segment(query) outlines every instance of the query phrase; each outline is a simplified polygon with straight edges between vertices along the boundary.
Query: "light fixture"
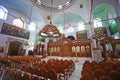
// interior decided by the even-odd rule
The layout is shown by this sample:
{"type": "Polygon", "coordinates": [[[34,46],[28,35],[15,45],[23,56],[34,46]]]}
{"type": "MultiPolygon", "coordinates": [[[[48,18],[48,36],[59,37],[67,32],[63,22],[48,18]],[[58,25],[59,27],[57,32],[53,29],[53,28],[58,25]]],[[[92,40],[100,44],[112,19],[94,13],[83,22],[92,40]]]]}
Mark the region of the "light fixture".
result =
{"type": "Polygon", "coordinates": [[[50,20],[50,24],[45,25],[43,29],[39,32],[39,35],[41,35],[45,37],[59,37],[60,36],[60,32],[59,31],[56,27],[56,26],[52,24],[52,16],[53,4],[53,0],[51,0],[51,16],[49,16],[48,14],[47,19],[50,20]]]}
{"type": "Polygon", "coordinates": [[[79,4],[78,2],[78,7],[81,8],[83,7],[83,3],[81,1],[79,4]]]}
{"type": "Polygon", "coordinates": [[[47,36],[47,34],[43,33],[39,34],[42,36],[47,36]]]}
{"type": "Polygon", "coordinates": [[[37,0],[36,3],[38,3],[40,5],[41,4],[41,0],[37,0]]]}
{"type": "Polygon", "coordinates": [[[62,5],[60,5],[59,4],[58,9],[62,9],[62,5]]]}
{"type": "Polygon", "coordinates": [[[66,6],[70,5],[70,2],[68,0],[66,3],[66,6]]]}

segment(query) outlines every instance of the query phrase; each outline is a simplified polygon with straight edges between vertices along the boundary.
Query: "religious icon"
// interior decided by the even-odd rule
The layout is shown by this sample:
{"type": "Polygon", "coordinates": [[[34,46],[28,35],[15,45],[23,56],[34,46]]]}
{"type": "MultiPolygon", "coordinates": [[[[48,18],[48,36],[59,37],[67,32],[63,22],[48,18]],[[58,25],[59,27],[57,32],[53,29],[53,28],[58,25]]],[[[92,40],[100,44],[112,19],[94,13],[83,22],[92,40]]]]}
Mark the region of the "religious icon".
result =
{"type": "Polygon", "coordinates": [[[81,46],[81,52],[85,52],[85,47],[83,46],[81,46]]]}
{"type": "Polygon", "coordinates": [[[75,46],[72,46],[72,52],[75,52],[75,46]]]}

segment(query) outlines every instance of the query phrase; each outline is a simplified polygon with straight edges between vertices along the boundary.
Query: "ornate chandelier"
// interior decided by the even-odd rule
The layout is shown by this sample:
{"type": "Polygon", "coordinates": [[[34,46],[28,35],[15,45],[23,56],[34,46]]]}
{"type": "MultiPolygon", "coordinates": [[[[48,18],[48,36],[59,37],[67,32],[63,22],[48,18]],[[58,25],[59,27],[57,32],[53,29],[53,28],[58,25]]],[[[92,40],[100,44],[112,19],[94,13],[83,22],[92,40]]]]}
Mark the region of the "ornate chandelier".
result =
{"type": "MultiPolygon", "coordinates": [[[[52,18],[51,20],[52,16],[52,9],[53,10],[51,6],[51,9],[51,16],[47,16],[47,19],[50,19],[50,24],[45,25],[43,29],[39,32],[39,35],[46,37],[60,37],[61,35],[59,31],[56,27],[56,26],[52,24],[52,18]]],[[[51,5],[52,7],[53,5],[53,0],[51,0],[51,5]]]]}

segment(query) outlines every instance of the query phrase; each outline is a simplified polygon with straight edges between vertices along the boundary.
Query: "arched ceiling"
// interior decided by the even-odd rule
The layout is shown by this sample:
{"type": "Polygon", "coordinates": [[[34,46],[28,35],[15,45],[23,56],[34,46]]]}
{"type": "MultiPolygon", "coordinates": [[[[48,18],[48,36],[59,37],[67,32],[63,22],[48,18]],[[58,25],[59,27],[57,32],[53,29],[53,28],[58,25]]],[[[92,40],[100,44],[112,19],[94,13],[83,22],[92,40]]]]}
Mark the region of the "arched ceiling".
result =
{"type": "MultiPolygon", "coordinates": [[[[31,18],[36,21],[40,22],[44,19],[42,18],[47,18],[43,16],[48,16],[46,15],[42,16],[44,15],[40,15],[43,14],[44,11],[40,10],[39,7],[35,6],[37,5],[33,3],[37,1],[38,0],[0,0],[0,3],[3,3],[8,5],[7,9],[10,8],[8,9],[18,10],[25,13],[25,15],[26,15],[30,18],[31,18]],[[32,13],[31,11],[32,9],[32,13]]],[[[64,9],[61,9],[62,11],[69,8],[70,6],[74,6],[71,8],[74,9],[74,10],[80,12],[78,11],[83,10],[78,7],[79,2],[83,2],[81,3],[85,4],[86,0],[79,0],[81,1],[77,0],[53,0],[54,5],[52,6],[55,8],[57,8],[58,5],[61,4],[64,6],[64,9]],[[67,2],[69,2],[72,4],[69,4],[69,7],[65,7],[65,6],[67,2]],[[79,10],[76,10],[77,9],[79,10]]],[[[71,13],[65,13],[65,21],[66,23],[71,22],[78,22],[82,20],[85,20],[79,15],[77,15],[80,13],[75,12],[78,14],[71,13]]],[[[55,19],[55,22],[52,22],[56,24],[64,23],[64,15],[62,15],[57,18],[59,19],[55,19]]],[[[50,6],[51,0],[41,0],[41,4],[46,5],[47,5],[48,9],[50,8],[51,10],[51,4],[50,6]]],[[[46,11],[45,14],[48,13],[50,16],[49,12],[46,11]]]]}
{"type": "MultiPolygon", "coordinates": [[[[4,3],[10,6],[11,7],[8,7],[6,8],[18,10],[25,13],[30,19],[30,17],[38,23],[46,23],[45,20],[46,17],[50,12],[45,11],[47,12],[44,11],[45,10],[40,10],[39,7],[38,7],[32,3],[34,2],[32,1],[36,2],[34,1],[38,1],[36,0],[0,0],[0,4],[4,3]],[[45,12],[46,15],[43,15],[44,13],[45,12]],[[32,14],[31,12],[32,9],[32,14]]],[[[75,22],[77,23],[83,21],[81,22],[86,22],[85,19],[85,18],[90,19],[88,18],[87,18],[89,13],[88,11],[87,13],[87,8],[91,6],[87,6],[89,4],[86,4],[88,0],[73,0],[75,1],[74,4],[71,5],[70,9],[68,8],[65,13],[65,15],[64,14],[60,15],[54,19],[53,23],[57,25],[62,24],[62,26],[65,22],[66,24],[68,23],[75,22]],[[78,8],[79,1],[80,2],[84,3],[83,4],[83,8],[78,8]],[[64,17],[64,15],[65,16],[65,20],[64,17]],[[72,9],[71,11],[69,10],[72,9]],[[80,17],[83,16],[85,17],[80,17]],[[85,4],[86,6],[84,6],[85,4]],[[75,10],[75,14],[74,12],[75,10]]],[[[111,12],[115,17],[116,15],[114,8],[110,5],[106,4],[100,4],[94,8],[93,11],[92,16],[93,14],[92,18],[93,16],[92,20],[93,19],[97,17],[99,17],[103,19],[104,21],[104,19],[108,19],[108,12],[111,11],[111,12]]],[[[57,7],[55,6],[60,4],[60,3],[64,5],[66,5],[64,4],[68,1],[74,1],[72,0],[53,0],[56,5],[54,3],[53,7],[57,7]]],[[[42,4],[47,5],[48,5],[49,8],[52,5],[48,4],[52,1],[50,0],[41,0],[42,4]]],[[[53,17],[55,16],[54,14],[53,17]]],[[[90,2],[89,3],[90,5],[90,2]]]]}
{"type": "MultiPolygon", "coordinates": [[[[84,22],[85,24],[85,20],[83,19],[84,18],[79,15],[74,13],[66,13],[61,15],[57,18],[56,19],[54,22],[54,24],[58,25],[61,24],[62,25],[71,23],[75,23],[84,22]]],[[[77,24],[76,23],[76,25],[77,25],[77,24]]]]}
{"type": "Polygon", "coordinates": [[[100,4],[93,9],[93,14],[92,12],[93,16],[92,14],[94,20],[94,18],[101,18],[103,20],[109,19],[108,18],[109,11],[111,13],[113,17],[116,17],[116,14],[114,9],[111,5],[102,3],[103,4],[100,4]]]}
{"type": "Polygon", "coordinates": [[[30,4],[24,0],[11,0],[13,1],[9,0],[0,0],[0,2],[2,2],[8,5],[13,8],[15,8],[22,11],[27,11],[29,14],[31,9],[31,4],[30,4]],[[26,8],[27,8],[27,9],[26,10],[26,8]]]}

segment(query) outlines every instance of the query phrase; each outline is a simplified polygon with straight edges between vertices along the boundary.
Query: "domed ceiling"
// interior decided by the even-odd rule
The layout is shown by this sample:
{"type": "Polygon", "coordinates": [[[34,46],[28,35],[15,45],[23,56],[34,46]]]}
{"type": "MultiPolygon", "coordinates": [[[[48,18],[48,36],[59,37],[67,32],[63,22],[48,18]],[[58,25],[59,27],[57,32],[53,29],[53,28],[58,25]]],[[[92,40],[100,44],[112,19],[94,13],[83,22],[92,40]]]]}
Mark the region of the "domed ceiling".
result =
{"type": "Polygon", "coordinates": [[[87,22],[83,19],[84,18],[80,16],[80,15],[72,13],[66,13],[64,14],[59,16],[54,22],[54,24],[58,25],[59,24],[64,24],[64,22],[67,24],[67,23],[76,22],[77,23],[82,22],[86,23],[87,22]],[[64,20],[65,20],[65,21],[64,21],[64,20]]]}
{"type": "Polygon", "coordinates": [[[69,7],[73,5],[73,3],[77,0],[31,0],[33,3],[34,4],[38,6],[40,8],[44,10],[51,11],[51,9],[54,11],[62,11],[69,8],[69,7]]]}
{"type": "Polygon", "coordinates": [[[102,20],[108,19],[108,13],[109,15],[110,11],[115,18],[116,14],[114,8],[110,5],[106,4],[101,4],[97,6],[93,9],[93,18],[99,18],[104,19],[102,20]]]}

